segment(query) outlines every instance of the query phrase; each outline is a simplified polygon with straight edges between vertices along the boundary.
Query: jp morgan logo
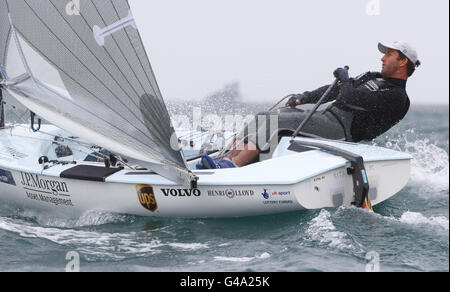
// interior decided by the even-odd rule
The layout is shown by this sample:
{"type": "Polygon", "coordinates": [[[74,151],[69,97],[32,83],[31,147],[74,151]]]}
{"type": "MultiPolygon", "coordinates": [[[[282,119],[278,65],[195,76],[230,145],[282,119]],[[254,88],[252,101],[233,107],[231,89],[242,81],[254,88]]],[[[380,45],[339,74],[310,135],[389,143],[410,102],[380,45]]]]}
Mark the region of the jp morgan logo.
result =
{"type": "Polygon", "coordinates": [[[137,185],[136,188],[139,201],[144,208],[152,212],[156,211],[158,207],[156,199],[154,192],[153,187],[148,185],[137,185]]]}
{"type": "Polygon", "coordinates": [[[178,197],[200,197],[201,195],[201,191],[198,189],[161,189],[164,195],[164,196],[169,197],[167,196],[178,197]]]}
{"type": "Polygon", "coordinates": [[[25,189],[32,191],[43,193],[52,194],[56,196],[61,195],[67,196],[67,193],[69,193],[68,187],[66,183],[50,179],[43,179],[38,175],[26,173],[21,173],[21,177],[22,179],[21,183],[25,189]]]}
{"type": "Polygon", "coordinates": [[[227,189],[225,190],[209,190],[208,192],[208,196],[217,197],[226,197],[232,199],[236,197],[239,197],[252,196],[255,194],[253,190],[241,190],[227,189]]]}

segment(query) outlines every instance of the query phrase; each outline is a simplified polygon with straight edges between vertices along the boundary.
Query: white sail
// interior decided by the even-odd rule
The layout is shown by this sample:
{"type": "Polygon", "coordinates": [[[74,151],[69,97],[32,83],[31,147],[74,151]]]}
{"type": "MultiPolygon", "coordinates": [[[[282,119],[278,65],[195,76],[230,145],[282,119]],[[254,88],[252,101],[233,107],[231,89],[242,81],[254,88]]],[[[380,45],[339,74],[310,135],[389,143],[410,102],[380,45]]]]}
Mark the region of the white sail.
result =
{"type": "Polygon", "coordinates": [[[132,15],[128,0],[0,0],[2,12],[8,11],[9,23],[2,20],[1,34],[8,36],[0,38],[4,60],[4,67],[9,79],[5,86],[8,92],[29,109],[50,122],[91,142],[130,159],[178,183],[191,186],[197,178],[188,170],[182,153],[177,147],[177,140],[164,102],[132,15]]]}

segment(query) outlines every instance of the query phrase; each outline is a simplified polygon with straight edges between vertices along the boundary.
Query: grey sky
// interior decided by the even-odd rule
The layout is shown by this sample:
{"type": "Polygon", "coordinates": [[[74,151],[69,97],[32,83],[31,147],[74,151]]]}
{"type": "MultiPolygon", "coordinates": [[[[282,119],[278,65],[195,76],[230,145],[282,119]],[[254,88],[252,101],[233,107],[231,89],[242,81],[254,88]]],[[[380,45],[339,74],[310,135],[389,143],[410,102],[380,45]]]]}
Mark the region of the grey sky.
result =
{"type": "Polygon", "coordinates": [[[351,66],[351,75],[355,76],[367,71],[380,71],[382,54],[377,51],[377,41],[405,40],[414,45],[423,64],[409,81],[407,90],[413,103],[449,103],[449,0],[347,0],[343,1],[329,0],[304,1],[296,0],[145,0],[131,0],[133,11],[161,89],[165,98],[199,99],[233,81],[240,81],[243,97],[248,101],[275,101],[288,94],[310,90],[332,82],[332,73],[335,68],[347,65],[351,66]],[[380,9],[378,16],[369,16],[366,12],[367,5],[377,1],[380,9]]]}

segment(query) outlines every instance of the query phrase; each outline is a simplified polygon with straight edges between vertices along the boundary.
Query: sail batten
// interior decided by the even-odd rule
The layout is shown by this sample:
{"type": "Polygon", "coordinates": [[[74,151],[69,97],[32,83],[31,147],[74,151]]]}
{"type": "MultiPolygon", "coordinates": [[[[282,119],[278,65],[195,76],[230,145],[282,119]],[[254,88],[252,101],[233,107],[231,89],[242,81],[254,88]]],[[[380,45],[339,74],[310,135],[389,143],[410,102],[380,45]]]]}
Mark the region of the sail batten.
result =
{"type": "MultiPolygon", "coordinates": [[[[78,0],[77,3],[67,0],[0,0],[0,5],[6,8],[12,17],[12,21],[24,52],[25,59],[30,65],[30,74],[37,79],[39,86],[47,95],[39,94],[30,89],[30,84],[15,84],[13,88],[7,88],[20,100],[24,101],[39,114],[39,110],[52,115],[52,122],[58,126],[58,118],[64,120],[64,127],[72,126],[78,129],[96,129],[89,136],[91,142],[107,149],[120,149],[118,154],[144,162],[147,161],[178,182],[186,182],[193,179],[192,174],[186,169],[186,163],[182,154],[174,143],[176,136],[165,104],[131,12],[130,6],[127,0],[78,0]],[[169,169],[157,167],[158,162],[161,166],[168,165],[169,169]],[[170,175],[170,167],[174,168],[175,175],[170,175]],[[34,101],[28,102],[24,99],[24,95],[34,101]],[[46,106],[53,110],[49,112],[45,110],[46,106]],[[109,145],[100,144],[106,141],[109,145]]],[[[11,67],[17,63],[17,54],[8,51],[8,41],[10,33],[2,27],[0,31],[0,53],[8,69],[8,59],[11,67]]],[[[20,74],[21,70],[13,70],[20,74]]]]}

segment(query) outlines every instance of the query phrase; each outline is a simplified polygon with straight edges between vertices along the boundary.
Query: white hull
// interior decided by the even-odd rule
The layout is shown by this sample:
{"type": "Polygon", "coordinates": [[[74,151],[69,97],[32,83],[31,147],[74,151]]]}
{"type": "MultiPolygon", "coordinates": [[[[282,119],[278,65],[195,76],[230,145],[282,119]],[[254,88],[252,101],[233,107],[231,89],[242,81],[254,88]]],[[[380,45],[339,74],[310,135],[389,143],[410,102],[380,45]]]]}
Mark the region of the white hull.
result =
{"type": "MultiPolygon", "coordinates": [[[[88,211],[99,210],[143,216],[172,217],[240,217],[273,214],[306,209],[315,209],[345,205],[350,205],[354,200],[353,183],[352,176],[347,174],[349,163],[342,158],[316,150],[300,153],[285,150],[289,139],[283,139],[272,159],[242,168],[194,172],[199,176],[198,189],[189,190],[155,174],[145,174],[149,171],[121,170],[107,177],[104,183],[77,179],[60,178],[61,173],[75,165],[57,165],[45,170],[38,163],[38,158],[48,152],[50,143],[27,141],[24,137],[9,136],[9,130],[1,130],[0,135],[0,199],[3,204],[13,204],[25,208],[30,208],[67,216],[78,216],[88,211]]],[[[410,157],[402,153],[370,146],[344,143],[330,142],[352,150],[364,157],[367,174],[371,188],[370,192],[372,204],[376,205],[388,199],[400,191],[408,183],[410,172],[410,157]]],[[[23,135],[40,135],[21,130],[23,135]]]]}

